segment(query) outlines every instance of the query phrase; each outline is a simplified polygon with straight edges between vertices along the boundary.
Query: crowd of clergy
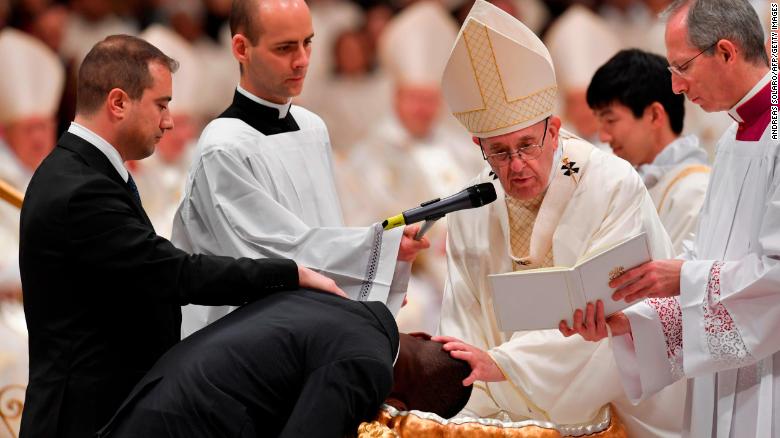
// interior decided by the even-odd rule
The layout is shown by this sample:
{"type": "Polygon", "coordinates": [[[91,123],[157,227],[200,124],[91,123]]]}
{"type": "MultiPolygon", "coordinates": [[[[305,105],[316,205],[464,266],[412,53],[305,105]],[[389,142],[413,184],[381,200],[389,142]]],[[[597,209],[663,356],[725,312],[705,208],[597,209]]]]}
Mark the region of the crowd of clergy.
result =
{"type": "MultiPolygon", "coordinates": [[[[271,180],[307,172],[310,181],[329,181],[334,174],[335,199],[308,201],[311,196],[331,197],[327,187],[308,186],[315,194],[295,193],[303,205],[302,222],[342,221],[347,227],[366,227],[426,201],[455,193],[468,185],[503,177],[490,172],[476,143],[511,132],[462,117],[485,86],[474,92],[456,75],[459,33],[478,44],[478,32],[464,25],[470,13],[521,42],[539,38],[549,69],[547,76],[519,83],[513,94],[557,87],[557,94],[539,99],[558,116],[539,126],[537,118],[522,126],[550,127],[572,161],[592,174],[576,188],[565,187],[572,175],[553,176],[544,205],[541,198],[518,200],[500,193],[503,217],[488,209],[449,221],[438,221],[428,235],[432,247],[420,253],[412,267],[406,303],[397,318],[399,331],[437,333],[457,338],[491,355],[504,378],[476,383],[466,414],[512,421],[529,418],[577,425],[597,418],[609,402],[631,436],[679,436],[683,412],[686,386],[682,380],[651,396],[625,395],[610,343],[590,343],[552,331],[506,334],[497,329],[486,277],[490,273],[574,263],[582,255],[621,234],[647,231],[654,258],[669,259],[686,251],[700,218],[718,140],[735,121],[727,112],[707,112],[680,96],[683,123],[665,129],[634,125],[655,142],[636,138],[614,124],[626,107],[615,108],[600,100],[591,86],[621,72],[600,67],[624,49],[638,48],[643,55],[666,58],[665,21],[660,15],[672,0],[492,0],[506,16],[477,15],[470,0],[309,0],[314,38],[305,86],[290,110],[300,126],[307,124],[310,111],[324,120],[329,153],[321,156],[304,153],[271,180]],[[602,234],[578,248],[564,248],[568,236],[602,234]],[[607,208],[607,200],[637,214],[641,219],[622,217],[607,208]],[[494,220],[503,225],[507,241],[490,232],[494,220]],[[548,230],[538,230],[537,217],[555,218],[548,230]],[[505,17],[515,17],[525,27],[511,31],[505,17]],[[615,214],[608,230],[601,219],[615,214]],[[561,213],[577,206],[579,215],[561,213]],[[653,233],[668,234],[671,244],[653,233]]],[[[173,79],[174,97],[170,107],[176,127],[162,138],[151,158],[127,164],[156,232],[188,251],[247,255],[263,244],[271,255],[294,257],[299,253],[244,216],[213,222],[199,211],[240,196],[232,191],[246,183],[271,193],[273,183],[245,173],[227,158],[195,156],[199,137],[220,134],[203,128],[233,103],[240,72],[230,51],[229,0],[168,0],[119,2],[107,0],[0,0],[0,179],[21,192],[74,116],[77,67],[94,44],[111,34],[130,34],[148,41],[181,64],[173,79]],[[200,226],[229,237],[217,243],[187,233],[200,226]],[[245,241],[228,229],[237,224],[253,237],[245,241]],[[207,185],[218,177],[236,181],[216,187],[207,185]]],[[[19,208],[0,200],[0,411],[0,438],[17,436],[21,406],[6,401],[22,400],[28,380],[28,351],[19,268],[19,208]]],[[[182,313],[185,335],[226,313],[228,309],[199,309],[193,306],[182,313]]],[[[363,236],[305,233],[309,245],[327,248],[333,242],[371,239],[363,236]]],[[[769,29],[770,2],[750,0],[764,29],[769,29]]],[[[303,263],[316,267],[319,255],[313,252],[303,263]]],[[[290,222],[271,212],[263,220],[290,222]]],[[[486,69],[476,79],[503,73],[486,69]]],[[[241,157],[263,164],[269,157],[241,157]]],[[[745,169],[745,179],[759,170],[745,169]]],[[[514,75],[527,74],[520,65],[514,75]]]]}

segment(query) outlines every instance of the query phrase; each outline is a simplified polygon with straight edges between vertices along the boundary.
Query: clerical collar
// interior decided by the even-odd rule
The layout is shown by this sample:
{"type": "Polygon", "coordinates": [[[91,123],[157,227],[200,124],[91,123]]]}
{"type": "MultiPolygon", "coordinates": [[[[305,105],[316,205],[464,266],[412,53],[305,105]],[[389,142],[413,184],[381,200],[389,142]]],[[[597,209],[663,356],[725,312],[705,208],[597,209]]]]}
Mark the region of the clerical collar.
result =
{"type": "Polygon", "coordinates": [[[242,121],[256,130],[267,136],[295,131],[299,131],[300,129],[290,110],[290,103],[283,105],[275,104],[256,97],[239,86],[234,94],[234,98],[232,104],[217,118],[234,118],[242,121]]]}
{"type": "Polygon", "coordinates": [[[737,130],[736,139],[742,141],[758,141],[762,135],[770,121],[771,115],[771,107],[770,103],[771,91],[770,87],[771,75],[771,70],[735,105],[727,113],[739,124],[737,130]]]}
{"type": "Polygon", "coordinates": [[[278,112],[278,118],[282,119],[286,117],[289,111],[291,104],[291,99],[284,104],[277,104],[263,99],[253,94],[239,85],[237,87],[237,91],[254,102],[264,106],[276,109],[278,112]]]}
{"type": "Polygon", "coordinates": [[[72,122],[68,129],[68,132],[81,138],[89,143],[103,153],[125,182],[128,182],[128,172],[123,163],[121,156],[115,147],[93,131],[75,122],[72,122]]]}

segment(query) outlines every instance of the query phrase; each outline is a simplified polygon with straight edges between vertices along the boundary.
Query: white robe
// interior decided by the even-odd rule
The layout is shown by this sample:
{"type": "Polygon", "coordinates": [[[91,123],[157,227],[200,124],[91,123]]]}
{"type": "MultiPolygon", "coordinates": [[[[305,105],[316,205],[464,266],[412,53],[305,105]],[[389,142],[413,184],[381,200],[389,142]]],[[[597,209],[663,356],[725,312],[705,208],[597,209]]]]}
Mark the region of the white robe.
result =
{"type": "MultiPolygon", "coordinates": [[[[461,127],[455,133],[441,121],[427,138],[420,139],[412,137],[403,127],[397,117],[390,115],[375,127],[371,135],[352,149],[347,160],[336,164],[340,191],[348,223],[354,225],[383,219],[417,206],[422,202],[451,195],[463,189],[481,166],[480,151],[461,127]]],[[[431,248],[419,254],[415,264],[415,274],[408,291],[408,304],[399,312],[397,320],[400,330],[406,332],[434,332],[438,323],[442,291],[446,274],[445,240],[446,232],[446,217],[436,222],[426,236],[431,240],[431,248]]]]}
{"type": "Polygon", "coordinates": [[[698,222],[699,213],[703,204],[709,178],[710,169],[707,165],[707,156],[705,151],[699,147],[696,136],[685,136],[677,139],[668,145],[659,153],[651,164],[639,166],[638,171],[645,183],[661,220],[672,242],[675,256],[683,252],[683,241],[692,239],[692,234],[698,222]]]}
{"type": "Polygon", "coordinates": [[[173,220],[184,193],[184,187],[187,177],[188,166],[191,161],[191,152],[194,147],[194,142],[187,144],[185,151],[176,163],[165,163],[156,153],[149,157],[139,162],[137,170],[132,173],[138,188],[144,209],[152,222],[156,233],[161,236],[170,239],[172,231],[173,220]]]}
{"type": "Polygon", "coordinates": [[[780,142],[771,139],[771,125],[767,126],[759,141],[736,141],[737,124],[733,124],[719,142],[709,188],[693,248],[683,256],[679,298],[646,301],[631,307],[625,312],[631,322],[633,342],[626,336],[615,338],[615,352],[627,394],[633,401],[641,400],[668,384],[682,377],[688,377],[688,399],[686,408],[685,435],[692,437],[777,437],[780,431],[780,293],[780,142]]]}
{"type": "MultiPolygon", "coordinates": [[[[344,227],[333,175],[331,150],[325,125],[318,116],[300,107],[292,106],[290,110],[301,130],[266,136],[239,119],[220,118],[210,122],[201,135],[185,189],[184,198],[174,220],[172,240],[176,246],[190,252],[253,258],[288,257],[303,265],[317,270],[335,280],[340,287],[353,296],[387,297],[395,273],[397,255],[403,228],[399,227],[384,233],[379,223],[369,227],[344,227]]],[[[190,305],[183,308],[182,332],[184,336],[229,313],[230,307],[207,307],[190,305]]]]}
{"type": "MultiPolygon", "coordinates": [[[[504,333],[498,330],[488,274],[512,272],[508,226],[508,214],[501,185],[494,181],[499,200],[486,207],[454,213],[449,217],[448,249],[448,273],[439,334],[457,337],[488,352],[507,377],[507,381],[493,383],[477,382],[466,409],[471,416],[490,417],[505,411],[514,422],[530,418],[565,424],[576,424],[592,420],[605,404],[612,402],[632,437],[679,436],[684,388],[672,388],[635,408],[625,398],[608,340],[592,344],[577,337],[564,338],[557,330],[504,333]]],[[[530,242],[531,260],[538,260],[552,249],[555,266],[572,266],[580,256],[643,231],[647,232],[653,257],[662,258],[671,254],[671,246],[641,179],[628,163],[596,149],[590,144],[563,134],[563,157],[575,162],[577,183],[558,167],[538,213],[530,242]]],[[[478,181],[492,180],[485,169],[478,181]]]]}

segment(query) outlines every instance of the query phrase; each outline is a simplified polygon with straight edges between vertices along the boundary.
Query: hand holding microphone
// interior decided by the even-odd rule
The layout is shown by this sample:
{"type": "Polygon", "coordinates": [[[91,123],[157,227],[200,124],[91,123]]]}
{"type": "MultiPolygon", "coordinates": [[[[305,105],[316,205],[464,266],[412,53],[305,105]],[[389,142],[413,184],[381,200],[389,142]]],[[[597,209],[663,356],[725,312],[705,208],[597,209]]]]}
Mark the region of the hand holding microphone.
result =
{"type": "Polygon", "coordinates": [[[399,249],[397,258],[399,261],[412,262],[414,261],[419,251],[430,248],[430,243],[429,239],[425,238],[419,233],[420,229],[420,225],[407,225],[404,230],[399,249]]]}

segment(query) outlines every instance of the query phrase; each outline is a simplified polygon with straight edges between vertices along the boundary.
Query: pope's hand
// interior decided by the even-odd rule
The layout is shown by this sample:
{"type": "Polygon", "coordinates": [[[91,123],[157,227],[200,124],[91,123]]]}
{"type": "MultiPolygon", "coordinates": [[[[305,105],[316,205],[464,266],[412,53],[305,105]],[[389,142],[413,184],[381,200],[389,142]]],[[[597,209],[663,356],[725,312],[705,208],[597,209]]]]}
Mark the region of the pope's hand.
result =
{"type": "Polygon", "coordinates": [[[410,225],[405,227],[399,249],[397,258],[399,261],[412,262],[414,261],[419,251],[430,247],[430,242],[428,238],[424,237],[419,241],[414,239],[415,236],[420,229],[420,225],[410,225]]]}
{"type": "Polygon", "coordinates": [[[331,279],[308,268],[298,265],[299,286],[303,288],[309,288],[336,295],[346,298],[348,298],[347,294],[341,289],[337,285],[334,280],[331,279]]]}
{"type": "Polygon", "coordinates": [[[431,341],[443,343],[443,349],[449,352],[452,357],[466,362],[472,367],[472,373],[462,382],[464,386],[469,386],[478,380],[488,382],[498,382],[506,380],[506,378],[490,355],[478,348],[468,344],[454,337],[442,336],[431,337],[431,341]]]}
{"type": "Polygon", "coordinates": [[[608,337],[607,325],[614,336],[620,336],[631,332],[630,322],[623,312],[618,312],[605,319],[603,302],[599,299],[595,307],[592,303],[587,303],[586,309],[583,318],[583,310],[577,309],[573,315],[573,327],[569,328],[568,323],[564,320],[559,323],[559,329],[564,336],[568,337],[579,333],[585,340],[595,342],[608,337]]]}
{"type": "Polygon", "coordinates": [[[627,271],[609,283],[610,288],[617,288],[612,297],[616,301],[623,299],[628,303],[647,298],[659,298],[676,296],[680,294],[680,273],[684,260],[657,260],[646,263],[627,271]]]}

